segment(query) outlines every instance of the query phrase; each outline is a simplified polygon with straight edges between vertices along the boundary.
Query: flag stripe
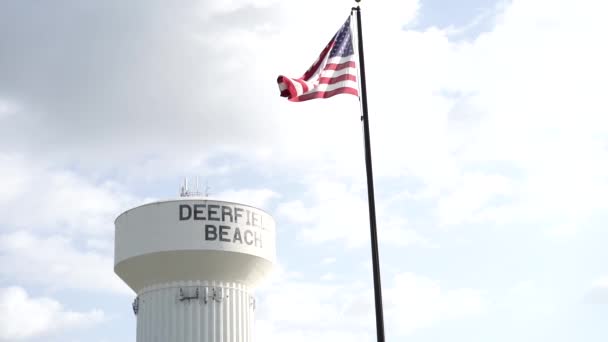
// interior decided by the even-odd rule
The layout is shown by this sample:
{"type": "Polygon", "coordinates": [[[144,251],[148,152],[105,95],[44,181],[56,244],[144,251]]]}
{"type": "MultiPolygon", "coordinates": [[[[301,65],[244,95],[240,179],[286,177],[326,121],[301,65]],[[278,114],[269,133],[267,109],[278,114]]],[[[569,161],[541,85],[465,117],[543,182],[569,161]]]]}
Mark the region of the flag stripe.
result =
{"type": "Polygon", "coordinates": [[[305,73],[302,77],[302,78],[309,79],[316,73],[317,73],[320,68],[325,61],[326,61],[329,54],[334,45],[333,41],[333,37],[331,42],[330,41],[321,54],[317,60],[305,73]]]}
{"type": "MultiPolygon", "coordinates": [[[[355,74],[356,70],[350,69],[337,73],[329,73],[319,78],[316,84],[320,85],[323,84],[331,84],[346,80],[350,80],[356,82],[357,78],[355,74]]],[[[283,81],[279,83],[280,90],[283,91],[290,88],[286,84],[289,80],[298,88],[297,90],[301,89],[304,93],[308,92],[307,88],[311,88],[310,83],[299,79],[294,80],[284,77],[283,81]]]]}
{"type": "Polygon", "coordinates": [[[350,56],[347,58],[331,58],[327,60],[323,68],[318,70],[309,78],[301,77],[301,79],[311,80],[313,81],[319,77],[326,77],[333,71],[338,71],[347,68],[351,67],[356,68],[356,65],[354,61],[354,56],[350,56]]]}
{"type": "Polygon", "coordinates": [[[345,87],[350,88],[357,89],[357,83],[350,80],[343,80],[345,81],[340,81],[333,84],[320,84],[319,86],[312,90],[308,92],[309,93],[315,92],[318,91],[330,91],[341,88],[345,87]]]}
{"type": "Polygon", "coordinates": [[[336,77],[341,76],[345,74],[351,74],[356,75],[356,68],[344,68],[346,69],[336,70],[330,70],[324,71],[318,76],[321,77],[336,77]]]}
{"type": "Polygon", "coordinates": [[[291,98],[290,94],[297,93],[303,95],[305,94],[322,91],[329,91],[342,88],[347,88],[349,87],[355,90],[358,90],[358,85],[356,76],[352,74],[346,74],[335,77],[326,77],[320,78],[317,84],[308,91],[303,90],[308,88],[307,83],[301,80],[293,80],[296,82],[286,82],[286,87],[281,92],[281,96],[291,98]]]}
{"type": "Polygon", "coordinates": [[[358,96],[357,69],[356,57],[354,51],[349,17],[338,31],[324,48],[319,56],[308,70],[300,78],[292,78],[280,75],[277,79],[281,97],[287,97],[289,101],[299,102],[319,98],[328,98],[341,93],[354,95],[358,96]]]}
{"type": "Polygon", "coordinates": [[[352,81],[356,83],[357,79],[355,75],[351,74],[343,74],[345,75],[341,75],[332,77],[323,77],[319,78],[319,84],[334,84],[339,82],[348,81],[352,81]]]}
{"type": "Polygon", "coordinates": [[[327,59],[327,64],[342,64],[351,61],[355,62],[356,60],[356,56],[354,55],[347,55],[349,56],[337,57],[332,57],[327,59]]]}
{"type": "Polygon", "coordinates": [[[324,92],[315,92],[307,94],[302,95],[290,101],[293,102],[300,102],[309,100],[313,99],[324,98],[329,98],[336,95],[341,94],[349,94],[353,95],[358,96],[358,90],[353,88],[341,88],[330,91],[324,92]]]}
{"type": "Polygon", "coordinates": [[[306,93],[307,92],[308,92],[310,88],[306,82],[302,80],[296,80],[298,83],[302,88],[302,92],[306,93]]]}
{"type": "Polygon", "coordinates": [[[354,61],[351,61],[343,63],[339,64],[337,64],[331,63],[333,64],[328,64],[324,67],[324,71],[327,70],[341,70],[347,68],[355,68],[356,66],[355,62],[354,61]]]}

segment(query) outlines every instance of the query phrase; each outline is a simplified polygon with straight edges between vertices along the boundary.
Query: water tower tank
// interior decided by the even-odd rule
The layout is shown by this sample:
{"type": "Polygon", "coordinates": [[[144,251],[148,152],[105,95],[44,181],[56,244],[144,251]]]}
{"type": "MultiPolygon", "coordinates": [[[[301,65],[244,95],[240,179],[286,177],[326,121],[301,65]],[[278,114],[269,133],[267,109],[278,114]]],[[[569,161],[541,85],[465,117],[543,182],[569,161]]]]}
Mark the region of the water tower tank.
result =
{"type": "Polygon", "coordinates": [[[275,262],[275,221],[269,214],[257,208],[243,204],[196,197],[182,197],[177,199],[146,204],[126,211],[117,217],[115,224],[115,272],[138,294],[132,306],[137,318],[137,342],[184,342],[188,341],[227,342],[246,342],[252,340],[253,316],[255,302],[251,290],[270,273],[275,262]]]}

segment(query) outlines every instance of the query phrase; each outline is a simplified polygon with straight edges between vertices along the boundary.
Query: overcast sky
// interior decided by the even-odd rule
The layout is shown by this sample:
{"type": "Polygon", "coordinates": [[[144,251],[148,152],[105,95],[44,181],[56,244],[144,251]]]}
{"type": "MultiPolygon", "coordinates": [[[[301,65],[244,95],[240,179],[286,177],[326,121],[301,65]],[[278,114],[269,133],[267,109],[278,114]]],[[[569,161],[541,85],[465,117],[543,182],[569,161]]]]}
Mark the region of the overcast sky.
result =
{"type": "MultiPolygon", "coordinates": [[[[349,95],[294,104],[278,96],[277,75],[301,76],[347,17],[352,3],[348,1],[210,0],[54,1],[6,0],[0,2],[0,341],[135,341],[135,318],[130,307],[135,295],[113,272],[114,218],[122,211],[145,202],[176,197],[182,177],[198,177],[209,184],[212,197],[249,203],[272,213],[277,222],[279,264],[272,278],[257,291],[256,328],[257,341],[374,341],[375,333],[363,146],[358,99],[349,95]]],[[[608,338],[608,105],[605,92],[608,76],[607,3],[595,0],[461,0],[363,0],[363,22],[387,341],[505,341],[605,342],[608,338]]]]}

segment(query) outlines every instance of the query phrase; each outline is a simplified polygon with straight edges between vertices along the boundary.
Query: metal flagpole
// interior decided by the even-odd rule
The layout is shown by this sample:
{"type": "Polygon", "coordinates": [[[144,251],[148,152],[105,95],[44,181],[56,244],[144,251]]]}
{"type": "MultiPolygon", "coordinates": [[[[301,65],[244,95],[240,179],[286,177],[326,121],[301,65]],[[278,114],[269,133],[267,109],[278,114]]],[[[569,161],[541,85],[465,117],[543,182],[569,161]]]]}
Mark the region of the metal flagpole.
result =
{"type": "MultiPolygon", "coordinates": [[[[352,9],[356,11],[357,19],[357,31],[358,51],[360,70],[360,80],[361,92],[362,114],[361,119],[363,123],[364,132],[365,156],[367,176],[368,198],[371,240],[371,244],[373,271],[376,322],[377,342],[385,342],[383,312],[381,288],[381,282],[379,262],[378,242],[376,224],[376,219],[373,180],[370,135],[367,100],[365,71],[364,60],[362,30],[360,5],[358,5],[352,9]]],[[[355,0],[358,3],[362,0],[355,0]]]]}

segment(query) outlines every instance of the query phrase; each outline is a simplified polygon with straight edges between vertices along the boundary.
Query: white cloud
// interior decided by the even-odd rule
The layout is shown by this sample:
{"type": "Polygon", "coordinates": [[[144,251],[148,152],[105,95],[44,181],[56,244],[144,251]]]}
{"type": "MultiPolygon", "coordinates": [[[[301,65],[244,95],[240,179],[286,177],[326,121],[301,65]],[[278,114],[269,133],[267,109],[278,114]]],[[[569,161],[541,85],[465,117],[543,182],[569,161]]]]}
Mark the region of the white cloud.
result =
{"type": "Polygon", "coordinates": [[[200,3],[201,15],[209,15],[209,11],[211,14],[224,13],[228,13],[248,8],[256,8],[260,7],[263,8],[272,5],[279,1],[275,0],[227,0],[221,1],[214,0],[210,1],[207,1],[200,3]]]}
{"type": "Polygon", "coordinates": [[[520,320],[533,321],[537,321],[554,314],[560,309],[561,302],[555,296],[565,297],[563,293],[557,293],[555,289],[552,285],[544,284],[538,281],[532,280],[523,280],[516,283],[506,291],[506,293],[499,296],[494,303],[494,311],[504,310],[510,314],[516,314],[520,320]]]}
{"type": "Polygon", "coordinates": [[[113,232],[114,228],[113,221],[120,212],[135,204],[140,204],[143,200],[137,199],[116,183],[109,181],[103,181],[97,182],[83,177],[71,171],[49,167],[43,163],[33,162],[19,156],[0,154],[0,162],[3,166],[0,170],[0,188],[4,189],[0,195],[0,213],[2,217],[2,225],[12,230],[19,229],[33,229],[41,231],[60,231],[64,234],[103,235],[107,236],[113,232]]]}
{"type": "MultiPolygon", "coordinates": [[[[67,97],[88,99],[108,93],[108,97],[75,104],[79,115],[103,110],[106,118],[98,127],[74,120],[58,121],[58,97],[32,96],[47,105],[37,125],[51,131],[63,132],[74,124],[81,124],[71,132],[81,132],[75,145],[70,134],[57,134],[71,142],[67,148],[100,146],[106,151],[117,144],[112,153],[125,153],[138,144],[137,156],[162,155],[160,164],[180,165],[180,161],[227,147],[290,166],[308,164],[307,171],[333,172],[358,178],[363,173],[357,103],[351,98],[338,98],[320,103],[291,104],[278,99],[274,77],[279,73],[300,72],[309,65],[327,39],[340,23],[340,13],[347,13],[343,4],[314,1],[298,7],[271,0],[191,3],[188,8],[165,8],[157,3],[149,4],[150,18],[131,34],[153,44],[129,45],[129,49],[103,49],[123,53],[125,58],[104,58],[96,69],[121,71],[128,64],[129,72],[77,73],[69,87],[87,82],[102,87],[77,87],[83,96],[76,96],[66,88],[67,97]],[[249,82],[214,82],[210,88],[209,79],[259,80],[253,93],[249,82]],[[138,89],[137,94],[110,91],[119,83],[127,90],[138,89]],[[169,71],[160,75],[148,70],[162,64],[169,71]],[[314,11],[317,24],[310,28],[308,11],[314,11]],[[221,22],[225,23],[221,32],[209,31],[221,22]],[[95,139],[97,131],[114,139],[95,139]],[[242,94],[239,101],[229,100],[234,93],[242,94]],[[141,63],[139,56],[158,56],[141,63]],[[257,27],[275,27],[269,31],[258,31],[257,27]],[[137,143],[130,138],[137,129],[137,143]],[[141,125],[140,117],[147,117],[146,125],[141,125]],[[150,103],[150,99],[162,99],[161,103],[150,103]],[[149,81],[153,73],[158,82],[149,81]],[[326,10],[315,11],[319,4],[326,10]]],[[[600,131],[605,104],[601,101],[599,81],[605,79],[606,48],[593,42],[601,41],[603,24],[596,13],[602,13],[600,3],[588,2],[578,7],[562,1],[551,6],[551,11],[542,11],[545,1],[516,1],[506,6],[494,29],[471,42],[451,42],[447,31],[433,29],[423,32],[396,30],[415,19],[420,5],[417,0],[363,4],[374,154],[376,176],[417,177],[432,187],[454,187],[468,171],[462,171],[466,163],[505,159],[526,171],[550,149],[561,150],[555,143],[564,137],[580,151],[600,143],[579,144],[588,131],[600,131]],[[399,68],[385,62],[387,54],[402,62],[399,68]],[[441,94],[444,89],[460,95],[457,99],[441,94]],[[573,137],[560,132],[578,130],[580,134],[573,137]],[[557,128],[560,134],[550,135],[548,131],[557,128]],[[398,86],[386,87],[398,79],[398,86]],[[395,43],[385,44],[385,38],[395,43]]],[[[62,40],[66,53],[79,47],[80,37],[62,40]]],[[[115,39],[99,39],[120,44],[123,30],[102,31],[115,39]]],[[[82,159],[105,158],[101,153],[77,153],[82,159]]],[[[550,163],[537,174],[548,174],[562,165],[550,163]]],[[[21,44],[14,50],[18,56],[33,56],[21,44]]],[[[466,210],[474,210],[479,199],[467,198],[474,203],[462,203],[466,210]]],[[[83,31],[99,34],[97,26],[83,25],[83,31]]],[[[142,12],[136,9],[123,15],[127,19],[142,12]]],[[[463,213],[454,221],[467,220],[463,213]]],[[[9,62],[5,69],[16,69],[9,62]]],[[[179,172],[171,166],[167,172],[179,172]]]]}
{"type": "Polygon", "coordinates": [[[312,194],[313,204],[308,208],[300,201],[292,201],[278,207],[278,212],[283,214],[292,223],[302,223],[299,233],[300,238],[312,242],[322,242],[336,240],[344,240],[346,244],[352,247],[362,245],[365,240],[365,230],[367,217],[366,212],[366,204],[360,197],[360,192],[349,188],[343,184],[328,182],[318,182],[311,185],[309,190],[312,194]]]}
{"type": "Polygon", "coordinates": [[[259,303],[256,310],[256,331],[257,339],[266,338],[270,341],[287,340],[293,341],[308,340],[330,341],[330,338],[345,337],[352,337],[356,341],[366,341],[370,334],[373,327],[370,317],[370,307],[367,302],[359,306],[359,299],[367,295],[372,296],[368,289],[360,283],[345,283],[338,280],[330,283],[322,281],[312,282],[298,277],[294,277],[278,269],[271,281],[256,291],[259,303]]]}
{"type": "Polygon", "coordinates": [[[274,191],[269,189],[242,189],[238,190],[227,190],[217,194],[218,195],[212,194],[209,196],[212,198],[216,198],[220,200],[232,201],[250,205],[259,208],[263,210],[268,210],[269,202],[272,200],[280,197],[280,195],[274,191]]]}
{"type": "Polygon", "coordinates": [[[367,342],[371,340],[372,334],[368,332],[364,333],[350,329],[326,329],[320,330],[313,327],[302,329],[292,329],[288,330],[282,329],[280,325],[268,320],[256,320],[255,331],[255,340],[260,341],[277,342],[281,341],[300,342],[316,341],[321,342],[347,341],[358,342],[367,342]]]}
{"type": "Polygon", "coordinates": [[[595,288],[601,288],[608,289],[608,276],[603,276],[605,277],[601,277],[593,282],[592,287],[595,288]]]}
{"type": "Polygon", "coordinates": [[[467,288],[446,290],[441,288],[438,282],[426,277],[408,273],[402,273],[395,277],[393,286],[387,292],[386,298],[390,298],[387,304],[387,317],[391,317],[394,325],[402,334],[409,334],[415,330],[428,327],[440,321],[466,318],[482,314],[485,307],[481,293],[477,290],[467,288]]]}
{"type": "MultiPolygon", "coordinates": [[[[377,219],[377,228],[379,239],[382,243],[388,244],[400,247],[413,246],[419,246],[429,248],[438,248],[439,245],[431,241],[422,235],[416,230],[411,228],[406,228],[410,225],[407,220],[395,214],[389,214],[389,211],[380,209],[377,219]]],[[[368,224],[368,232],[369,230],[369,222],[368,224]]],[[[369,241],[369,237],[365,239],[369,241]]]]}
{"type": "Polygon", "coordinates": [[[443,189],[438,198],[437,208],[439,217],[440,224],[444,225],[457,224],[465,222],[473,222],[486,219],[485,212],[488,208],[506,204],[500,202],[504,202],[509,199],[514,191],[515,184],[512,180],[505,176],[480,173],[465,173],[449,188],[443,189]],[[498,200],[499,203],[492,203],[492,200],[498,200]]]}
{"type": "MultiPolygon", "coordinates": [[[[47,156],[71,163],[77,155],[79,165],[91,165],[102,170],[115,170],[117,161],[123,162],[126,169],[151,160],[162,160],[161,170],[179,171],[175,166],[203,154],[232,149],[248,155],[270,150],[273,159],[286,161],[290,166],[295,161],[334,160],[344,170],[352,170],[350,159],[336,160],[335,155],[356,155],[360,152],[353,148],[360,140],[358,102],[352,97],[317,103],[294,105],[279,98],[275,78],[280,73],[301,73],[308,67],[348,14],[350,5],[318,0],[295,6],[274,0],[263,1],[187,1],[178,6],[169,6],[158,1],[138,3],[117,13],[111,1],[85,7],[65,1],[55,5],[63,10],[35,17],[28,23],[15,19],[32,13],[27,6],[15,6],[1,13],[0,19],[15,30],[4,38],[8,52],[0,65],[1,87],[21,95],[25,113],[22,118],[12,120],[0,129],[1,142],[15,151],[26,153],[33,150],[45,151],[47,156]],[[39,63],[40,51],[54,50],[46,63],[39,63]],[[102,25],[95,19],[105,15],[112,18],[112,25],[102,25]],[[46,29],[48,41],[40,42],[36,33],[46,29]],[[78,13],[78,20],[65,21],[66,17],[73,18],[73,13],[78,13]],[[336,127],[344,128],[336,140],[336,127]],[[51,82],[63,79],[60,87],[51,82]],[[62,21],[67,25],[46,25],[62,21]],[[311,16],[315,18],[315,25],[309,25],[311,16]],[[95,44],[89,40],[91,36],[97,37],[95,44]],[[16,132],[29,131],[26,137],[16,132]],[[163,72],[158,72],[158,65],[163,65],[163,72]],[[308,27],[303,36],[301,27],[308,27]],[[240,101],[233,101],[236,93],[240,101]]],[[[415,19],[419,4],[416,0],[363,4],[364,19],[366,26],[396,29],[415,19]]]]}
{"type": "Polygon", "coordinates": [[[21,287],[10,287],[6,288],[0,288],[0,318],[0,341],[14,341],[43,336],[63,330],[79,328],[97,324],[104,320],[105,316],[103,312],[99,310],[94,310],[87,312],[77,312],[64,309],[62,305],[54,299],[43,297],[32,298],[28,296],[27,292],[21,287]]]}
{"type": "MultiPolygon", "coordinates": [[[[258,335],[268,337],[275,335],[270,341],[276,340],[280,336],[287,340],[298,340],[306,338],[329,342],[329,336],[354,337],[356,341],[367,341],[374,333],[374,311],[372,290],[368,285],[357,282],[349,283],[341,281],[339,276],[333,277],[331,283],[323,282],[319,283],[293,280],[280,272],[272,282],[258,291],[260,301],[256,315],[258,335]]],[[[470,318],[483,313],[485,303],[481,294],[478,290],[466,288],[460,289],[443,289],[436,280],[410,273],[401,273],[384,284],[384,302],[387,331],[395,332],[393,336],[404,336],[416,330],[426,328],[442,321],[470,318]]]]}
{"type": "Polygon", "coordinates": [[[421,5],[419,0],[391,0],[380,3],[375,2],[361,3],[362,19],[366,31],[377,29],[394,31],[400,29],[416,20],[421,5]]]}
{"type": "Polygon", "coordinates": [[[305,207],[304,203],[300,200],[292,200],[281,203],[277,210],[277,214],[284,217],[291,222],[301,224],[305,223],[309,223],[314,220],[313,213],[310,208],[305,207]]]}
{"type": "Polygon", "coordinates": [[[423,32],[412,31],[394,32],[390,40],[401,42],[387,47],[373,30],[368,31],[366,39],[370,96],[370,107],[375,108],[372,124],[375,170],[380,177],[412,177],[423,182],[435,200],[439,224],[448,225],[469,222],[484,222],[516,225],[533,224],[540,227],[555,226],[553,235],[575,234],[586,217],[605,209],[607,188],[606,115],[607,107],[600,90],[608,74],[608,48],[601,42],[608,25],[598,14],[607,9],[605,4],[592,1],[581,3],[562,1],[547,6],[547,1],[514,1],[502,7],[493,29],[470,41],[451,41],[448,31],[433,28],[423,32]],[[397,71],[392,64],[382,62],[387,54],[394,60],[405,61],[397,71]],[[384,87],[389,77],[399,80],[399,87],[384,87]],[[568,222],[567,227],[556,225],[564,221],[568,222]],[[375,87],[383,91],[371,93],[375,87]]]}
{"type": "Polygon", "coordinates": [[[266,318],[285,327],[289,326],[298,329],[303,329],[315,325],[320,329],[329,329],[333,327],[344,326],[344,321],[354,318],[345,316],[349,303],[349,298],[356,289],[343,285],[328,285],[305,282],[284,282],[282,286],[267,291],[267,295],[263,296],[264,311],[259,314],[261,319],[266,318]]]}
{"type": "Polygon", "coordinates": [[[591,303],[598,304],[608,304],[608,276],[602,276],[592,282],[591,286],[587,292],[585,297],[586,301],[591,303]]]}
{"type": "Polygon", "coordinates": [[[331,281],[335,279],[336,279],[336,275],[333,273],[329,272],[324,274],[319,278],[323,281],[331,281]]]}
{"type": "Polygon", "coordinates": [[[14,114],[18,111],[18,106],[13,103],[0,97],[0,120],[4,118],[14,114]]]}
{"type": "Polygon", "coordinates": [[[85,241],[85,245],[88,249],[95,250],[106,253],[113,253],[113,251],[114,245],[112,240],[108,239],[88,239],[85,241]]]}
{"type": "MultiPolygon", "coordinates": [[[[311,205],[307,207],[302,200],[293,200],[284,202],[277,207],[277,214],[297,226],[299,230],[298,237],[304,241],[316,243],[331,241],[343,241],[348,247],[358,247],[368,244],[369,238],[369,224],[368,207],[365,190],[357,186],[349,186],[340,182],[314,180],[306,187],[309,189],[303,197],[310,199],[311,205]]],[[[387,210],[381,206],[379,201],[377,205],[377,221],[379,238],[381,242],[398,246],[418,245],[430,246],[429,241],[414,230],[407,227],[407,221],[400,212],[387,210]]]]}
{"type": "Polygon", "coordinates": [[[321,264],[326,265],[332,264],[336,262],[337,259],[334,257],[325,257],[321,262],[321,264]]]}
{"type": "Polygon", "coordinates": [[[126,294],[132,294],[131,290],[113,273],[113,254],[106,252],[89,251],[76,248],[73,240],[60,236],[41,237],[25,231],[19,231],[0,235],[0,275],[9,279],[56,289],[78,289],[126,294]]]}
{"type": "Polygon", "coordinates": [[[485,162],[494,160],[508,162],[523,175],[522,201],[531,201],[525,205],[546,214],[545,208],[550,207],[550,211],[585,212],[584,206],[592,205],[604,193],[606,164],[605,139],[601,137],[606,131],[606,103],[598,91],[608,75],[608,68],[603,61],[608,57],[608,48],[603,44],[598,44],[607,28],[605,21],[597,14],[606,9],[606,4],[589,1],[578,2],[514,1],[506,10],[493,31],[483,35],[470,45],[460,45],[453,55],[450,70],[458,76],[450,80],[450,88],[472,93],[471,102],[481,114],[470,143],[462,151],[463,162],[470,161],[485,162]]]}

